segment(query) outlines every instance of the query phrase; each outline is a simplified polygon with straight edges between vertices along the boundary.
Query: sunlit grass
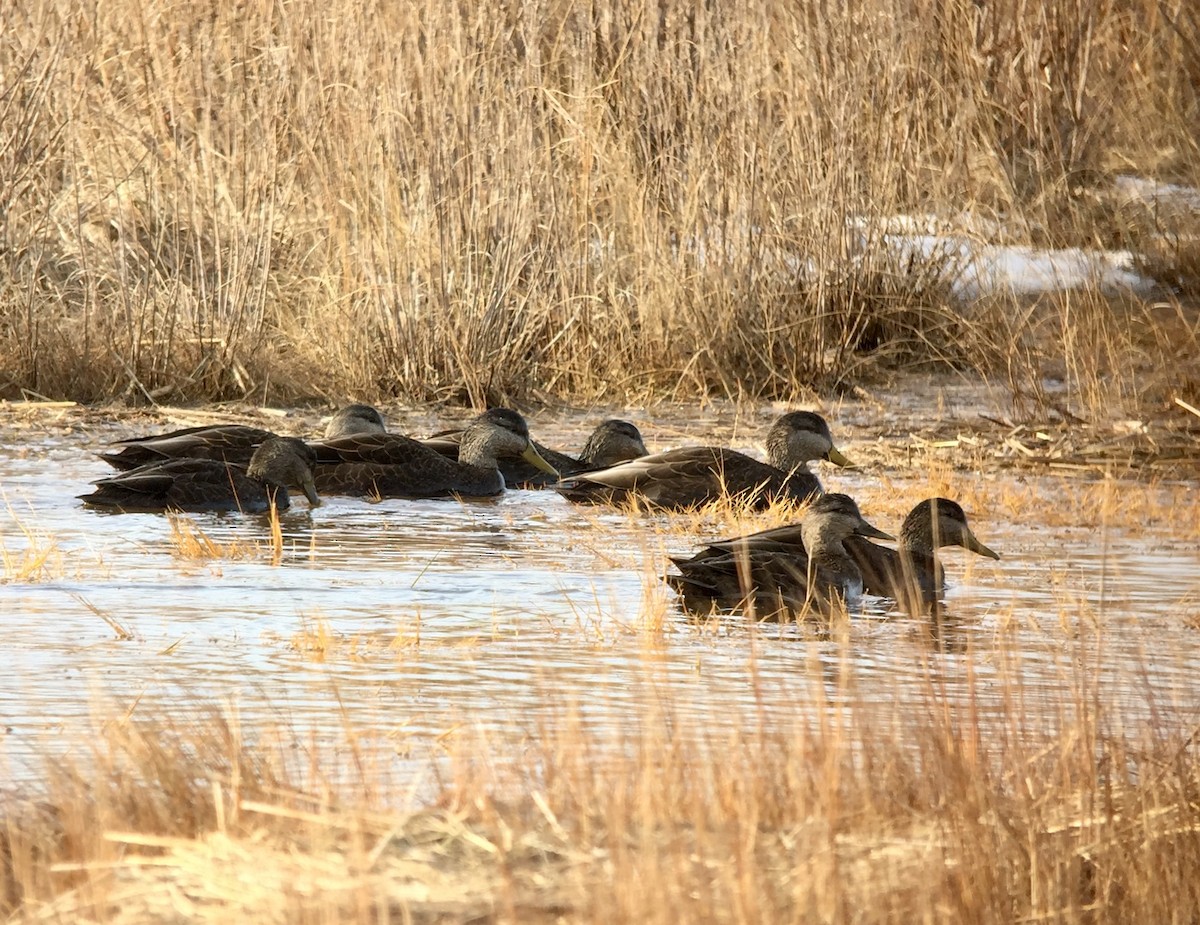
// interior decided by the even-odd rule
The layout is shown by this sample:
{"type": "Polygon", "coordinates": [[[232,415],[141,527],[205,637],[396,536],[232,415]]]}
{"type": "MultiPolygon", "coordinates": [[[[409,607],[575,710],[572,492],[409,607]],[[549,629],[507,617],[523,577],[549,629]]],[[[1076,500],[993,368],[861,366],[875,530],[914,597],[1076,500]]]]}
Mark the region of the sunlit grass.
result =
{"type": "MultiPolygon", "coordinates": [[[[284,639],[273,633],[267,635],[268,641],[277,639],[306,661],[322,664],[332,659],[344,659],[350,662],[361,662],[381,658],[390,660],[403,659],[419,654],[422,647],[420,614],[409,620],[398,621],[391,630],[370,630],[343,632],[335,629],[328,619],[320,616],[305,617],[299,630],[284,639]]],[[[425,643],[425,648],[440,648],[448,646],[459,648],[473,648],[479,644],[479,638],[472,637],[450,643],[436,638],[425,643]]]]}
{"type": "MultiPolygon", "coordinates": [[[[166,513],[169,530],[168,542],[174,557],[189,562],[264,560],[273,566],[279,566],[283,560],[285,548],[284,539],[278,511],[273,507],[268,515],[269,537],[266,541],[257,538],[245,539],[234,537],[223,541],[214,538],[207,533],[188,514],[166,513]]],[[[314,553],[310,547],[309,556],[314,553]]]]}
{"type": "Polygon", "coordinates": [[[77,537],[65,538],[38,526],[38,512],[31,510],[19,515],[9,506],[4,512],[4,520],[0,527],[0,584],[34,584],[67,578],[88,579],[107,577],[110,573],[109,565],[102,551],[89,544],[81,547],[77,537]]]}
{"type": "Polygon", "coordinates": [[[18,550],[10,550],[7,543],[0,543],[0,561],[3,565],[3,582],[25,583],[45,580],[61,575],[63,571],[62,554],[56,542],[52,539],[36,536],[22,528],[26,540],[18,550]]]}
{"type": "MultiPolygon", "coordinates": [[[[301,745],[278,749],[268,729],[246,735],[229,707],[191,724],[130,716],[47,756],[36,799],[6,798],[1,839],[10,865],[0,902],[16,918],[53,907],[60,920],[160,921],[183,895],[211,920],[372,922],[409,919],[645,923],[840,920],[837,910],[853,910],[854,921],[1003,922],[1050,919],[1070,923],[1190,920],[1200,913],[1200,767],[1190,743],[1195,721],[1149,693],[1118,706],[1097,698],[1089,635],[1064,651],[1054,699],[1026,687],[1022,651],[1000,640],[986,680],[966,672],[949,682],[934,654],[893,692],[884,678],[865,691],[854,678],[852,649],[841,642],[837,660],[800,661],[790,693],[797,709],[715,726],[663,683],[647,689],[643,712],[592,723],[595,714],[540,691],[548,708],[510,731],[488,733],[464,716],[418,732],[404,715],[370,728],[345,718],[342,730],[301,745]]],[[[751,660],[746,683],[762,687],[751,660]]]]}

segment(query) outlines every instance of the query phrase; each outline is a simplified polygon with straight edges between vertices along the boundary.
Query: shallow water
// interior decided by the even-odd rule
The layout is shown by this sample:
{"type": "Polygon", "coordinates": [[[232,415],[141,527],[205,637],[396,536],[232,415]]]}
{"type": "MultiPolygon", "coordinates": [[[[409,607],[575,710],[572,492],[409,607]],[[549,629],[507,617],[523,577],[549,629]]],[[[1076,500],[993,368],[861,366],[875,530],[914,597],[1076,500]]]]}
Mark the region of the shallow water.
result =
{"type": "MultiPolygon", "coordinates": [[[[19,773],[29,755],[82,735],[104,716],[166,717],[178,722],[232,704],[246,727],[282,729],[297,742],[369,728],[399,753],[466,725],[489,736],[522,740],[562,721],[568,704],[588,723],[622,729],[659,708],[710,732],[752,723],[786,724],[830,698],[885,705],[921,704],[933,683],[950,699],[971,699],[984,716],[1001,705],[1000,675],[1018,666],[1024,708],[1051,721],[1070,712],[1081,677],[1132,727],[1169,707],[1173,722],[1189,722],[1200,712],[1196,616],[1200,611],[1200,544],[1194,536],[1069,525],[1030,529],[998,512],[971,511],[978,535],[1005,557],[993,563],[953,549],[945,558],[954,586],[944,625],[867,612],[839,639],[777,626],[751,630],[736,619],[699,627],[680,617],[661,581],[669,553],[687,552],[704,536],[728,533],[719,524],[669,517],[573,507],[552,492],[513,491],[492,502],[329,500],[312,511],[301,501],[282,520],[286,554],[278,567],[263,550],[247,560],[188,560],[178,554],[166,516],[98,514],[74,499],[108,469],[89,453],[115,437],[171,427],[105,423],[43,430],[0,418],[0,542],[6,562],[0,598],[9,668],[0,695],[5,761],[19,773]],[[45,568],[28,576],[18,567],[28,549],[48,551],[45,568]],[[666,605],[663,630],[645,629],[645,616],[666,605]],[[105,615],[131,635],[121,639],[105,615]]],[[[188,515],[187,522],[218,543],[267,544],[270,529],[265,516],[188,515]]],[[[560,419],[550,437],[566,446],[580,445],[592,416],[560,419]]],[[[857,494],[871,489],[873,473],[825,473],[827,486],[857,494]]],[[[682,442],[690,422],[678,421],[650,442],[660,447],[682,442]]],[[[1061,489],[1047,478],[1046,497],[1061,489]]],[[[698,435],[712,422],[691,422],[698,435]]]]}

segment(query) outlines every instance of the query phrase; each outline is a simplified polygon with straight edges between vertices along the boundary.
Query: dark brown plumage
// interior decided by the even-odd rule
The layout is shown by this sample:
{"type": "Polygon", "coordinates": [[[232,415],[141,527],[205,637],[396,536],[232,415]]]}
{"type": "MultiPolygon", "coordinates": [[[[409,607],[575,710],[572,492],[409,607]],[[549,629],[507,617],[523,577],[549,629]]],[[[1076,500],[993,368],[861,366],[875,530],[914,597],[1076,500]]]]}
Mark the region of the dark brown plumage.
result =
{"type": "MultiPolygon", "coordinates": [[[[536,441],[531,442],[539,455],[563,477],[598,470],[647,455],[647,451],[638,427],[629,422],[616,419],[602,421],[590,434],[578,458],[548,448],[536,441]]],[[[507,487],[538,488],[554,485],[557,480],[544,471],[520,458],[499,458],[499,466],[507,487]]],[[[456,460],[463,430],[448,430],[435,434],[421,442],[456,460]]]]}
{"type": "Polygon", "coordinates": [[[431,498],[451,495],[474,496],[496,495],[504,490],[505,482],[498,468],[498,459],[504,457],[522,457],[535,466],[551,469],[530,444],[527,425],[520,415],[508,409],[492,409],[474,419],[463,433],[458,460],[453,460],[415,439],[395,434],[359,434],[311,444],[319,460],[314,475],[318,489],[324,493],[376,497],[431,498]]]}
{"type": "MultiPolygon", "coordinates": [[[[127,470],[181,458],[206,459],[246,466],[257,448],[265,441],[277,435],[268,430],[246,425],[204,425],[159,434],[116,441],[114,445],[122,447],[119,451],[99,454],[100,458],[118,470],[127,470]]],[[[341,409],[332,417],[325,431],[326,439],[352,433],[385,432],[385,425],[381,414],[370,405],[352,404],[341,409]]]]}
{"type": "Polygon", "coordinates": [[[847,550],[862,572],[865,591],[876,595],[893,598],[906,612],[917,613],[929,608],[943,596],[945,588],[944,569],[937,556],[937,549],[952,546],[960,546],[980,555],[999,560],[999,554],[980,542],[969,527],[965,513],[959,503],[943,498],[931,498],[918,503],[906,517],[900,530],[898,548],[894,550],[854,537],[846,543],[847,550]]]}
{"type": "Polygon", "coordinates": [[[792,412],[779,417],[767,435],[768,463],[730,449],[710,446],[683,447],[639,458],[610,468],[565,479],[556,489],[570,500],[578,502],[624,504],[636,499],[649,506],[668,509],[692,509],[724,497],[762,509],[779,500],[804,501],[822,492],[820,482],[806,466],[810,460],[827,459],[844,466],[849,462],[836,450],[826,421],[814,412],[792,412]]]}
{"type": "Polygon", "coordinates": [[[334,439],[348,435],[364,433],[385,433],[387,429],[383,416],[377,409],[369,405],[356,403],[344,407],[333,415],[327,425],[324,434],[324,439],[334,439]]]}
{"type": "MultiPolygon", "coordinates": [[[[918,503],[906,517],[900,530],[897,550],[883,547],[858,536],[850,536],[843,543],[847,555],[854,561],[862,577],[864,593],[895,599],[903,610],[915,614],[929,609],[944,593],[944,571],[937,557],[936,549],[957,545],[990,558],[999,559],[999,555],[976,539],[969,526],[961,506],[946,498],[931,498],[918,503]]],[[[802,526],[793,524],[710,543],[690,558],[672,560],[684,575],[705,576],[730,571],[733,561],[753,563],[768,571],[781,569],[780,560],[796,564],[803,572],[807,558],[802,526]]]]}
{"type": "Polygon", "coordinates": [[[863,578],[854,560],[846,553],[845,542],[853,536],[891,537],[866,522],[852,498],[835,492],[816,499],[805,512],[800,525],[777,529],[769,539],[760,534],[712,544],[690,559],[672,559],[680,573],[666,576],[667,582],[681,594],[685,609],[705,614],[717,610],[740,610],[760,619],[775,619],[829,609],[835,599],[852,607],[862,592],[863,578]]]}
{"type": "Polygon", "coordinates": [[[115,442],[122,448],[116,452],[99,454],[100,458],[118,470],[131,470],[139,467],[183,458],[213,460],[246,466],[258,446],[276,435],[267,430],[246,425],[210,425],[183,429],[163,434],[127,439],[115,442]]]}
{"type": "Polygon", "coordinates": [[[314,506],[320,502],[311,478],[316,456],[305,443],[295,438],[270,437],[256,449],[246,468],[212,459],[192,458],[171,459],[130,470],[97,482],[93,493],[79,496],[87,505],[126,512],[187,511],[199,512],[236,511],[256,513],[268,510],[273,503],[280,511],[289,507],[288,486],[301,488],[314,506]]]}

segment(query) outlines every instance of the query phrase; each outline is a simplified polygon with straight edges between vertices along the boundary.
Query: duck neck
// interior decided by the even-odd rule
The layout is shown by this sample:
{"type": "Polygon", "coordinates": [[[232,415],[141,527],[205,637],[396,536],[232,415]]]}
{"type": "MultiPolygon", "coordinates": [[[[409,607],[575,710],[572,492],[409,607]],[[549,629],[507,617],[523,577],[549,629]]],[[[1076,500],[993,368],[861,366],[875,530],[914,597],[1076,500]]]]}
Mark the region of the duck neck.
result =
{"type": "Polygon", "coordinates": [[[931,522],[925,517],[913,520],[906,520],[902,525],[898,544],[900,548],[911,553],[934,557],[936,553],[936,546],[931,522]]]}
{"type": "Polygon", "coordinates": [[[860,597],[863,590],[863,580],[861,570],[847,552],[843,544],[845,535],[834,526],[822,521],[802,524],[802,538],[808,554],[809,570],[809,595],[822,593],[822,587],[813,587],[814,583],[834,588],[848,604],[860,597]]]}
{"type": "Polygon", "coordinates": [[[790,474],[798,474],[811,475],[808,465],[809,460],[800,456],[792,451],[786,439],[769,439],[767,446],[768,462],[774,467],[790,474]]]}
{"type": "Polygon", "coordinates": [[[460,445],[458,457],[460,463],[466,465],[488,470],[499,470],[498,458],[483,436],[468,429],[463,435],[460,445]]]}

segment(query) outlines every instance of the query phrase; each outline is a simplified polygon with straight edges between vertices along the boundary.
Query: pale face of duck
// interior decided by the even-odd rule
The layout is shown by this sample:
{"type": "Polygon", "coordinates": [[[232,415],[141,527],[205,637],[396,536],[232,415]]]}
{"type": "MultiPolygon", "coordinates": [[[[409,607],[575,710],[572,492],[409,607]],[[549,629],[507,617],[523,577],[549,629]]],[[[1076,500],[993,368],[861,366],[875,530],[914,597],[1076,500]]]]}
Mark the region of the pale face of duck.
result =
{"type": "Polygon", "coordinates": [[[341,409],[333,415],[326,427],[324,438],[328,440],[359,433],[386,433],[386,425],[382,414],[372,406],[363,404],[352,404],[341,409]]]}
{"type": "Polygon", "coordinates": [[[270,484],[301,489],[312,506],[320,504],[313,477],[312,470],[316,463],[316,452],[301,440],[289,437],[276,437],[266,441],[255,451],[247,469],[247,475],[270,484]]]}
{"type": "Polygon", "coordinates": [[[536,450],[531,443],[527,425],[521,415],[509,409],[490,409],[473,420],[464,431],[459,449],[459,459],[462,463],[496,469],[497,461],[501,457],[522,458],[540,470],[557,478],[558,473],[536,450]]]}
{"type": "Polygon", "coordinates": [[[867,522],[852,499],[845,494],[831,493],[822,496],[813,502],[804,516],[801,529],[808,556],[808,594],[820,596],[835,592],[848,605],[852,605],[861,597],[863,590],[863,578],[859,567],[847,553],[842,543],[852,535],[889,539],[893,538],[867,522]]]}
{"type": "Polygon", "coordinates": [[[767,440],[767,449],[771,464],[786,471],[805,465],[810,461],[826,459],[840,466],[850,466],[849,461],[836,449],[827,423],[822,416],[814,412],[799,411],[788,413],[780,417],[771,428],[767,440]]]}
{"type": "Polygon", "coordinates": [[[830,493],[822,496],[813,502],[806,513],[803,522],[805,527],[811,526],[811,530],[804,534],[805,548],[813,549],[836,544],[853,535],[890,540],[895,538],[875,527],[865,520],[854,500],[847,495],[839,493],[830,493]],[[814,535],[814,544],[809,544],[809,532],[814,535]]]}

